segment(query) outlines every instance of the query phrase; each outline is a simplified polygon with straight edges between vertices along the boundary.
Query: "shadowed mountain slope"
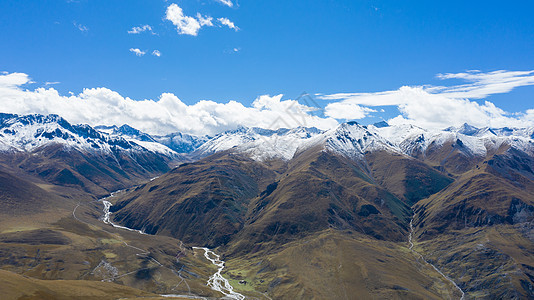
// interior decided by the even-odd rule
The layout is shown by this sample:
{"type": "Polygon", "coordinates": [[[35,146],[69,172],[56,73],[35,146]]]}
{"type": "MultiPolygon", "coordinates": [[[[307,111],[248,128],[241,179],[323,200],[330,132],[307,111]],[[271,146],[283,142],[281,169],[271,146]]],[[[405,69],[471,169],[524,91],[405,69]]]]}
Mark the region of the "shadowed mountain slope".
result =
{"type": "Polygon", "coordinates": [[[534,297],[534,264],[532,259],[534,255],[534,183],[532,170],[534,166],[532,156],[513,147],[501,153],[491,156],[471,170],[462,174],[456,181],[447,188],[417,203],[415,207],[416,215],[414,222],[419,249],[438,266],[447,272],[471,297],[525,299],[534,297]]]}
{"type": "Polygon", "coordinates": [[[227,243],[233,235],[242,229],[250,199],[256,196],[270,182],[274,179],[276,173],[264,165],[248,158],[226,153],[220,153],[194,163],[183,164],[163,176],[137,188],[118,201],[112,208],[117,211],[114,216],[115,220],[132,228],[142,229],[148,233],[173,236],[198,245],[206,245],[212,247],[227,243]]]}

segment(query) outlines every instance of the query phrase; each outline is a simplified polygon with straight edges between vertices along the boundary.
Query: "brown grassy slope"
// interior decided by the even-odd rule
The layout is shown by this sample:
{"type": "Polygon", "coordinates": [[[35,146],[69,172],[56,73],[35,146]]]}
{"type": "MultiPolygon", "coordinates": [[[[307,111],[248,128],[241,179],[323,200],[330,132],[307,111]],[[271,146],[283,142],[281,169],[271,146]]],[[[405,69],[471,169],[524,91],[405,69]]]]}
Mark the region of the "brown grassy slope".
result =
{"type": "Polygon", "coordinates": [[[503,298],[534,298],[534,228],[532,224],[534,220],[534,184],[532,170],[534,163],[526,156],[513,151],[491,156],[472,170],[466,172],[446,189],[416,204],[417,215],[415,221],[418,245],[422,253],[458,283],[470,297],[503,298]]]}
{"type": "Polygon", "coordinates": [[[264,165],[247,158],[230,154],[220,153],[194,163],[181,165],[170,172],[151,182],[136,189],[115,203],[114,209],[119,209],[115,215],[115,220],[132,228],[143,228],[146,232],[172,236],[197,245],[206,245],[212,247],[227,243],[231,236],[238,232],[242,227],[249,200],[257,195],[266,186],[266,182],[274,181],[275,173],[264,165]]]}
{"type": "Polygon", "coordinates": [[[40,229],[27,228],[23,218],[17,230],[0,234],[0,268],[37,279],[58,280],[75,280],[108,281],[142,290],[160,294],[186,294],[191,293],[204,296],[220,296],[220,294],[211,290],[206,284],[208,277],[217,270],[209,261],[185,247],[180,241],[168,237],[143,235],[134,232],[113,228],[96,219],[100,214],[89,204],[78,207],[75,220],[71,213],[45,228],[42,224],[40,229]]]}
{"type": "Polygon", "coordinates": [[[408,205],[411,206],[420,200],[438,192],[448,186],[454,179],[419,160],[398,154],[385,151],[377,151],[369,153],[365,156],[369,170],[370,175],[375,181],[375,182],[401,199],[408,205]]]}
{"type": "MultiPolygon", "coordinates": [[[[426,259],[435,265],[456,282],[466,293],[466,299],[530,299],[534,297],[533,291],[534,285],[534,265],[533,261],[534,253],[534,240],[526,238],[520,227],[505,224],[493,225],[495,226],[470,228],[452,231],[424,240],[415,242],[415,249],[424,255],[426,259]]],[[[531,224],[530,231],[534,229],[531,224]]]]}
{"type": "MultiPolygon", "coordinates": [[[[227,264],[228,272],[224,275],[236,281],[245,279],[248,287],[268,294],[274,299],[444,299],[457,296],[455,288],[429,266],[416,260],[415,256],[403,244],[377,240],[358,233],[330,229],[314,233],[304,238],[282,245],[278,251],[262,251],[228,259],[227,264]]],[[[238,291],[241,286],[237,285],[238,291]]]]}
{"type": "Polygon", "coordinates": [[[73,187],[98,196],[104,196],[113,191],[138,184],[169,170],[170,159],[154,154],[118,152],[112,154],[84,153],[74,149],[65,149],[62,145],[54,144],[35,149],[31,153],[13,152],[0,152],[0,163],[18,169],[23,170],[29,174],[39,177],[52,184],[73,187]]]}
{"type": "Polygon", "coordinates": [[[21,300],[26,299],[40,299],[44,300],[49,299],[107,299],[130,298],[153,296],[157,295],[117,284],[94,281],[80,280],[40,280],[19,275],[8,271],[0,270],[0,289],[2,292],[1,298],[6,300],[17,299],[21,300]]]}
{"type": "Polygon", "coordinates": [[[216,271],[209,261],[187,249],[180,241],[168,237],[143,235],[125,230],[116,229],[97,220],[102,216],[103,205],[87,195],[79,195],[77,191],[39,183],[38,185],[5,172],[0,172],[0,204],[3,208],[0,212],[0,269],[7,270],[38,279],[59,280],[110,280],[116,283],[152,292],[186,294],[190,292],[198,295],[211,296],[221,296],[205,285],[208,277],[216,271]],[[66,195],[61,197],[58,193],[66,195]]]}
{"type": "Polygon", "coordinates": [[[420,202],[416,206],[417,217],[415,224],[424,229],[419,231],[421,238],[431,237],[449,230],[456,230],[471,227],[477,227],[504,223],[509,224],[519,223],[531,220],[534,215],[534,182],[523,177],[521,185],[495,174],[491,167],[483,163],[482,167],[465,173],[446,189],[420,202]]]}
{"type": "Polygon", "coordinates": [[[0,291],[2,291],[1,298],[5,300],[43,300],[82,299],[93,300],[120,299],[138,299],[153,300],[157,299],[161,300],[166,299],[191,299],[182,297],[162,297],[156,294],[113,283],[96,281],[80,280],[42,280],[20,275],[4,270],[0,270],[0,291]]]}
{"type": "Polygon", "coordinates": [[[309,234],[330,228],[354,230],[381,239],[399,241],[405,238],[406,228],[410,214],[408,207],[399,199],[373,182],[371,178],[364,173],[357,164],[347,158],[323,151],[311,151],[302,153],[290,163],[288,170],[256,198],[252,201],[247,214],[247,220],[243,230],[232,239],[230,248],[231,253],[244,253],[257,251],[266,247],[275,247],[293,240],[299,239],[309,234]]]}
{"type": "Polygon", "coordinates": [[[71,211],[74,206],[74,201],[60,196],[31,182],[6,172],[0,169],[0,204],[2,208],[0,211],[0,232],[4,231],[15,230],[20,227],[26,227],[37,228],[56,221],[64,215],[71,211]]]}

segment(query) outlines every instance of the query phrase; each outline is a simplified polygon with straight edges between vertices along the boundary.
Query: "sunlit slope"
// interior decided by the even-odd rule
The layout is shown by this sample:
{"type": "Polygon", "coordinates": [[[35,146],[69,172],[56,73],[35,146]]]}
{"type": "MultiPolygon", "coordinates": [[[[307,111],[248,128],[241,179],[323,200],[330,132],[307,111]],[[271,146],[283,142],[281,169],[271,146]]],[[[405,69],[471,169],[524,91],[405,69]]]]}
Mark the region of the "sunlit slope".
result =
{"type": "Polygon", "coordinates": [[[244,279],[249,287],[268,294],[274,299],[440,299],[455,298],[457,294],[454,287],[431,267],[420,260],[407,248],[407,243],[398,243],[377,240],[356,232],[328,229],[288,243],[253,253],[233,257],[226,262],[230,271],[226,274],[236,282],[244,279]]]}
{"type": "Polygon", "coordinates": [[[531,158],[524,154],[513,151],[492,156],[471,170],[462,174],[456,181],[447,188],[427,199],[421,201],[415,206],[416,216],[414,223],[416,227],[417,248],[428,258],[445,271],[459,284],[470,297],[495,298],[534,298],[533,286],[534,271],[534,228],[532,224],[534,217],[534,185],[532,169],[534,165],[531,158]]]}
{"type": "MultiPolygon", "coordinates": [[[[216,270],[209,261],[194,252],[180,241],[169,237],[142,235],[138,233],[112,227],[103,223],[99,218],[103,215],[103,205],[88,195],[79,195],[77,190],[46,184],[37,185],[5,172],[0,172],[0,203],[4,209],[0,213],[0,269],[29,277],[18,284],[14,284],[2,287],[2,292],[8,292],[35,291],[24,295],[34,296],[38,299],[56,298],[67,299],[77,292],[83,295],[98,297],[103,293],[108,292],[116,298],[136,295],[163,294],[189,294],[207,296],[222,296],[205,285],[208,279],[216,270]],[[87,289],[83,289],[83,281],[95,281],[85,286],[94,286],[96,293],[87,293],[87,289]],[[98,286],[99,281],[111,282],[125,286],[120,288],[109,285],[98,286]],[[80,284],[62,283],[55,280],[83,280],[80,284]],[[69,285],[73,286],[72,291],[66,289],[69,285]],[[46,281],[37,281],[33,279],[46,279],[46,281]],[[126,288],[131,286],[137,290],[126,288]]],[[[23,277],[12,276],[9,282],[16,282],[23,277]]]]}
{"type": "Polygon", "coordinates": [[[0,270],[0,290],[3,292],[1,298],[6,300],[25,299],[78,299],[109,299],[128,298],[135,299],[138,297],[158,296],[155,294],[112,283],[96,281],[78,280],[40,280],[29,277],[22,276],[8,271],[0,270]]]}

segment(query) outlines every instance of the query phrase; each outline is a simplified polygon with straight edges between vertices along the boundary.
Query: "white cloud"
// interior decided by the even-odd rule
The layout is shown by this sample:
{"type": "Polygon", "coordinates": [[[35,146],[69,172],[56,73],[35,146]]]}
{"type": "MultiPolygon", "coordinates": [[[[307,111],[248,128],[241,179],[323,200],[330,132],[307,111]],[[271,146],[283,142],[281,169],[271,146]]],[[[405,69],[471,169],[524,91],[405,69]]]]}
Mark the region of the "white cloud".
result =
{"type": "Polygon", "coordinates": [[[241,125],[276,129],[280,127],[313,126],[323,129],[328,129],[338,125],[337,119],[361,119],[371,114],[381,113],[381,106],[396,106],[401,114],[387,121],[392,124],[409,123],[428,128],[443,128],[460,125],[466,122],[475,126],[508,127],[534,126],[534,108],[518,113],[509,113],[488,101],[478,102],[462,97],[466,95],[480,96],[489,93],[505,93],[516,87],[533,84],[534,72],[512,72],[500,71],[489,73],[474,72],[442,75],[444,79],[469,77],[469,84],[444,87],[420,86],[405,86],[393,91],[374,93],[346,93],[320,96],[320,98],[333,101],[325,107],[325,118],[315,114],[316,108],[301,104],[295,100],[282,100],[282,95],[272,96],[259,96],[249,107],[235,101],[223,103],[205,100],[190,105],[184,104],[175,94],[165,93],[156,100],[148,100],[136,101],[106,88],[84,89],[81,94],[66,96],[61,95],[53,88],[39,88],[30,91],[22,88],[25,84],[31,83],[29,76],[23,73],[1,73],[0,78],[0,111],[21,114],[36,113],[47,114],[54,113],[62,116],[73,123],[86,123],[92,125],[118,125],[127,124],[149,133],[163,134],[177,131],[196,134],[215,134],[228,129],[234,129],[241,125]],[[497,77],[502,78],[501,83],[497,77]]]}
{"type": "Polygon", "coordinates": [[[231,0],[216,0],[216,1],[225,5],[229,7],[233,7],[233,4],[231,0]]]}
{"type": "Polygon", "coordinates": [[[435,87],[431,86],[404,86],[397,90],[374,93],[343,93],[320,96],[321,99],[336,101],[327,105],[325,110],[327,117],[342,118],[345,109],[350,110],[353,114],[352,118],[357,119],[365,117],[367,113],[362,113],[362,107],[391,106],[396,106],[402,114],[389,121],[393,123],[409,123],[428,128],[443,128],[468,123],[475,126],[484,126],[499,127],[510,126],[514,127],[534,126],[534,111],[512,114],[499,108],[487,100],[482,104],[468,99],[481,99],[496,93],[506,93],[517,87],[523,86],[534,85],[534,71],[521,72],[499,71],[484,73],[477,71],[472,71],[465,73],[437,75],[442,79],[462,79],[470,82],[467,84],[435,87]]]}
{"type": "Polygon", "coordinates": [[[338,119],[345,119],[349,120],[356,119],[363,119],[371,113],[377,111],[367,107],[360,106],[360,105],[348,102],[338,102],[340,103],[335,103],[336,105],[331,104],[326,107],[325,114],[330,117],[338,119]]]}
{"type": "Polygon", "coordinates": [[[154,56],[160,57],[161,56],[161,52],[158,50],[154,50],[152,53],[153,57],[154,56]]]}
{"type": "Polygon", "coordinates": [[[196,16],[198,20],[200,25],[202,26],[206,26],[210,27],[214,26],[212,22],[213,18],[209,16],[203,16],[199,13],[198,12],[196,16]]]}
{"type": "Polygon", "coordinates": [[[146,54],[146,52],[141,50],[137,48],[130,48],[129,51],[133,53],[137,56],[142,56],[146,54]]]}
{"type": "Polygon", "coordinates": [[[198,20],[193,17],[188,16],[184,15],[182,8],[175,4],[171,4],[166,11],[166,19],[172,22],[176,27],[178,34],[184,34],[188,35],[197,36],[200,29],[201,25],[198,20]]]}
{"type": "Polygon", "coordinates": [[[155,34],[153,31],[152,27],[149,25],[145,25],[138,27],[134,27],[130,30],[127,32],[130,34],[139,34],[143,32],[147,31],[154,35],[155,34]]]}
{"type": "MultiPolygon", "coordinates": [[[[213,17],[207,15],[203,15],[199,13],[196,14],[196,18],[194,17],[185,15],[181,7],[173,3],[167,7],[166,14],[165,18],[173,23],[176,27],[178,34],[197,36],[199,31],[203,27],[214,27],[213,17]]],[[[218,18],[217,20],[220,24],[220,26],[226,26],[235,30],[238,31],[239,29],[234,23],[227,18],[218,18]]],[[[227,2],[231,4],[231,1],[223,0],[223,2],[227,2]]]]}
{"type": "Polygon", "coordinates": [[[223,25],[235,30],[236,31],[240,30],[239,29],[234,23],[227,18],[218,18],[217,20],[223,25]]]}
{"type": "Polygon", "coordinates": [[[3,75],[0,75],[0,88],[4,88],[15,89],[22,85],[29,83],[30,83],[30,79],[28,75],[23,73],[14,73],[2,72],[3,75]]]}
{"type": "Polygon", "coordinates": [[[454,98],[461,98],[482,99],[492,94],[501,93],[506,93],[517,87],[523,86],[534,85],[534,71],[506,71],[501,70],[487,73],[483,73],[479,71],[469,71],[465,73],[447,74],[438,74],[437,78],[444,79],[462,79],[470,82],[469,84],[447,87],[436,87],[434,90],[454,98]]]}
{"type": "Polygon", "coordinates": [[[255,126],[275,129],[280,127],[313,126],[324,129],[328,129],[338,124],[334,118],[323,118],[310,114],[315,108],[300,104],[295,100],[282,100],[282,95],[274,96],[259,96],[250,107],[235,101],[225,103],[203,100],[191,105],[184,104],[175,94],[163,93],[158,100],[148,100],[136,101],[106,88],[85,89],[79,95],[62,96],[54,88],[38,88],[34,90],[23,90],[19,86],[29,82],[29,77],[22,73],[13,73],[5,75],[0,75],[0,104],[1,112],[21,114],[37,113],[44,114],[58,114],[73,123],[84,123],[92,125],[118,125],[127,124],[149,133],[162,134],[180,131],[181,132],[197,134],[215,134],[225,130],[234,129],[241,125],[250,127],[255,126]]]}
{"type": "Polygon", "coordinates": [[[86,32],[89,31],[89,28],[84,25],[80,24],[76,23],[78,22],[73,22],[73,24],[76,28],[82,32],[86,32]]]}

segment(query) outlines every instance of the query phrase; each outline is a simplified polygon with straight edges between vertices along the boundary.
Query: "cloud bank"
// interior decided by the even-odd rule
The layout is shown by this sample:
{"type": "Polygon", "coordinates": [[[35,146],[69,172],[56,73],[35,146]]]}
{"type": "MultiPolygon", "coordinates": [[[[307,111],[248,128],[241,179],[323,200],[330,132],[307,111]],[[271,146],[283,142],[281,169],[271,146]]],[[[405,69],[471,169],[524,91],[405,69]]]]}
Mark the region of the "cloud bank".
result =
{"type": "Polygon", "coordinates": [[[34,90],[24,90],[22,86],[30,82],[29,75],[22,73],[0,74],[0,91],[1,111],[6,113],[27,114],[33,113],[48,114],[58,114],[72,123],[83,123],[91,125],[118,125],[127,124],[151,134],[165,134],[175,132],[181,132],[195,134],[207,134],[211,135],[242,126],[252,127],[256,126],[266,128],[276,129],[282,127],[313,126],[324,129],[329,129],[338,124],[334,118],[323,118],[312,115],[315,108],[300,104],[294,100],[282,100],[282,95],[272,96],[259,96],[250,107],[235,101],[225,103],[203,100],[191,105],[184,104],[176,95],[169,93],[164,93],[156,100],[148,100],[136,101],[106,88],[98,88],[84,89],[81,94],[69,96],[62,96],[53,88],[38,88],[34,90]]]}
{"type": "Polygon", "coordinates": [[[507,112],[488,101],[476,101],[471,99],[482,99],[490,94],[506,93],[517,87],[534,85],[534,71],[519,72],[501,71],[486,73],[471,71],[466,73],[446,74],[439,74],[437,78],[466,80],[466,84],[447,86],[403,86],[397,90],[374,93],[342,93],[318,96],[331,102],[324,108],[324,114],[317,114],[317,108],[310,103],[301,104],[296,100],[282,100],[282,95],[271,96],[263,95],[254,100],[250,107],[236,101],[221,103],[205,100],[189,105],[182,102],[175,94],[163,93],[158,99],[137,101],[106,88],[89,88],[77,95],[63,96],[57,90],[46,85],[32,90],[24,89],[25,85],[32,83],[30,77],[23,73],[0,73],[0,112],[22,114],[38,113],[43,114],[58,114],[72,123],[83,123],[91,125],[118,125],[127,124],[151,134],[165,134],[175,132],[212,135],[241,126],[276,129],[281,127],[290,128],[299,126],[316,127],[323,129],[333,128],[342,120],[353,119],[360,120],[372,115],[380,114],[383,106],[393,106],[398,108],[400,115],[391,118],[387,121],[392,124],[412,124],[426,128],[442,129],[451,126],[458,126],[465,123],[480,127],[527,127],[534,126],[534,108],[521,112],[507,112]]]}
{"type": "Polygon", "coordinates": [[[438,74],[438,79],[459,79],[467,81],[467,84],[448,86],[403,86],[397,90],[374,93],[342,93],[327,95],[319,95],[321,99],[333,101],[326,106],[324,115],[339,119],[362,119],[374,112],[372,107],[385,106],[396,106],[402,114],[388,120],[390,124],[408,123],[427,128],[444,128],[468,123],[475,126],[483,127],[487,126],[494,127],[521,127],[534,126],[534,109],[530,109],[524,112],[514,113],[507,112],[499,108],[489,101],[485,101],[481,104],[470,99],[482,99],[493,94],[506,93],[517,87],[534,85],[534,71],[501,71],[484,73],[479,71],[471,71],[463,73],[438,74]]]}

